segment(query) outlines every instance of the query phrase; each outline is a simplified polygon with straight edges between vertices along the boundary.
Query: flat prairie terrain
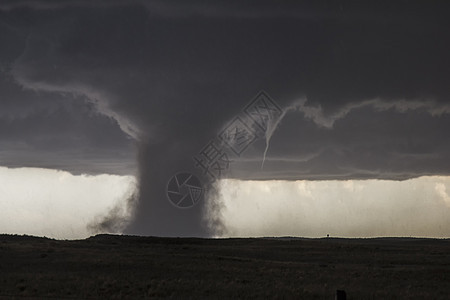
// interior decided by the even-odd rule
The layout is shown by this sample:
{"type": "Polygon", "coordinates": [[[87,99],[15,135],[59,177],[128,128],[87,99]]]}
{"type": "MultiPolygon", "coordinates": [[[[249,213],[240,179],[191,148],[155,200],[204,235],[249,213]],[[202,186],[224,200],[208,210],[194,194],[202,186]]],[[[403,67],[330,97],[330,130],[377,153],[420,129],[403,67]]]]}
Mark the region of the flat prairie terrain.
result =
{"type": "Polygon", "coordinates": [[[67,241],[16,235],[0,235],[0,299],[99,299],[190,298],[194,299],[235,298],[284,298],[307,299],[334,299],[336,289],[345,289],[348,299],[450,299],[450,240],[401,238],[347,239],[328,238],[318,239],[285,238],[224,239],[170,238],[100,235],[83,240],[67,241]]]}

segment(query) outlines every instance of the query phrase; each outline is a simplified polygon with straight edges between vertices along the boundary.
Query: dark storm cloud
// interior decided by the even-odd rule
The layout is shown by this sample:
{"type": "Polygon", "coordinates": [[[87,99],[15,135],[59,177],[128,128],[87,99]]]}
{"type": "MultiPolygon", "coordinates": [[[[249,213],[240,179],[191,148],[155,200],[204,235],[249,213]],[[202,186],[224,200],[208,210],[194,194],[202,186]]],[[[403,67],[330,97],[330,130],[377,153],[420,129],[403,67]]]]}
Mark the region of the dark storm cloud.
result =
{"type": "Polygon", "coordinates": [[[448,175],[448,163],[450,148],[448,142],[448,131],[450,119],[446,107],[435,105],[431,112],[424,107],[403,111],[392,108],[375,109],[371,106],[357,108],[338,116],[326,118],[322,116],[313,118],[299,118],[298,115],[308,115],[294,110],[287,114],[279,125],[270,142],[268,154],[269,158],[264,165],[264,170],[260,170],[261,160],[252,155],[248,158],[244,156],[233,170],[233,176],[251,179],[269,179],[275,177],[282,179],[359,179],[364,178],[405,179],[425,175],[448,175]],[[433,111],[439,111],[438,115],[433,115],[433,111]]]}
{"type": "MultiPolygon", "coordinates": [[[[201,172],[191,159],[233,119],[260,90],[266,90],[286,112],[268,140],[259,139],[233,162],[228,176],[239,178],[277,179],[372,178],[403,179],[428,174],[449,174],[449,144],[447,130],[450,121],[449,98],[448,19],[445,15],[446,3],[428,3],[415,1],[381,1],[376,3],[323,1],[319,3],[266,1],[258,2],[215,2],[211,4],[157,1],[110,2],[66,1],[10,1],[0,5],[0,26],[4,44],[12,47],[2,52],[2,62],[17,84],[28,90],[42,93],[70,95],[83,100],[104,116],[113,119],[123,132],[136,141],[139,148],[140,206],[129,232],[168,235],[208,235],[203,218],[208,218],[201,204],[190,210],[177,210],[165,199],[165,186],[171,176],[180,171],[201,172]],[[265,167],[260,165],[268,141],[265,167]]],[[[123,139],[116,137],[110,142],[120,144],[123,139]]],[[[88,133],[99,137],[102,133],[93,131],[88,133]]]]}
{"type": "Polygon", "coordinates": [[[14,83],[9,75],[2,73],[0,80],[1,99],[0,104],[0,145],[1,165],[9,167],[40,167],[67,170],[75,174],[90,173],[135,174],[135,163],[131,157],[134,151],[132,142],[120,129],[115,120],[99,114],[92,106],[84,100],[53,93],[24,90],[14,83]]]}

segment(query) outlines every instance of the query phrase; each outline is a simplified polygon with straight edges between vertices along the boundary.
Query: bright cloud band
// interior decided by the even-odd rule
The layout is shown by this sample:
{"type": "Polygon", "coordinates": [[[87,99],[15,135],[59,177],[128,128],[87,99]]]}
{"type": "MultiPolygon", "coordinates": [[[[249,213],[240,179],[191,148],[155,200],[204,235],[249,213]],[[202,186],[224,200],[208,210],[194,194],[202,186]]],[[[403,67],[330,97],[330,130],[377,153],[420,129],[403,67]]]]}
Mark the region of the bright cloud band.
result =
{"type": "Polygon", "coordinates": [[[20,234],[26,234],[68,239],[84,238],[96,233],[97,223],[112,217],[127,220],[132,217],[132,207],[129,200],[136,188],[136,179],[132,176],[123,176],[103,174],[95,176],[83,175],[76,176],[67,172],[47,169],[29,168],[8,169],[0,166],[0,229],[1,233],[20,234]]]}
{"type": "Polygon", "coordinates": [[[403,181],[381,180],[314,181],[243,181],[231,179],[219,181],[219,189],[222,206],[220,218],[225,228],[224,236],[252,237],[261,236],[292,236],[315,237],[331,236],[350,237],[399,236],[450,237],[450,177],[428,176],[403,181]]]}

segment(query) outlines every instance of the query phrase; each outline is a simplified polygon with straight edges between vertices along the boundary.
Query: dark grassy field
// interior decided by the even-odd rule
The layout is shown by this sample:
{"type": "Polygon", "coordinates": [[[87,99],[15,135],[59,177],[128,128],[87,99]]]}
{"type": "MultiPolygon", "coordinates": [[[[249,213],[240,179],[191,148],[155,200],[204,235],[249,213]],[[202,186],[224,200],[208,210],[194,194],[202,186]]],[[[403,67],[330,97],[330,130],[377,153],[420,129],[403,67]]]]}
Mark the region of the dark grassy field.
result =
{"type": "Polygon", "coordinates": [[[214,239],[166,238],[101,235],[84,240],[72,241],[63,241],[25,236],[0,235],[0,298],[34,299],[39,298],[69,299],[120,298],[138,299],[147,298],[260,298],[334,299],[336,289],[345,289],[348,299],[450,299],[450,240],[388,238],[378,239],[293,239],[289,238],[267,239],[214,239]]]}

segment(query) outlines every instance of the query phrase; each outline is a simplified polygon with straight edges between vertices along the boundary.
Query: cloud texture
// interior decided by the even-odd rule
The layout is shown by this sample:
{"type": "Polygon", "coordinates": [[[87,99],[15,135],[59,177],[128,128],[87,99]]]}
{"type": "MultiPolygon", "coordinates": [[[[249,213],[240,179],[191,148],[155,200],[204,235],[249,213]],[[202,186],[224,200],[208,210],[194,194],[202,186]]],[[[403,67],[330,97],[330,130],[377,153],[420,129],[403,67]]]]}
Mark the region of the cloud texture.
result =
{"type": "Polygon", "coordinates": [[[3,165],[29,165],[58,167],[79,173],[81,163],[86,173],[113,172],[131,173],[138,167],[140,207],[128,232],[164,235],[208,235],[216,229],[204,225],[215,221],[216,217],[205,213],[208,200],[188,211],[174,209],[166,198],[166,184],[173,175],[181,171],[193,172],[205,182],[210,180],[192,159],[235,118],[243,115],[244,108],[261,90],[265,90],[283,111],[278,119],[241,154],[235,156],[225,177],[239,179],[380,179],[401,180],[426,175],[449,175],[450,166],[448,130],[450,126],[448,36],[449,21],[444,12],[444,3],[429,4],[419,1],[392,2],[383,1],[366,5],[353,1],[310,3],[303,2],[253,1],[240,2],[218,1],[209,3],[172,1],[97,1],[3,1],[0,7],[0,39],[3,46],[0,52],[2,93],[0,122],[9,122],[2,136],[3,165]],[[39,158],[22,164],[19,148],[39,158]],[[30,135],[29,128],[35,124],[42,126],[46,121],[49,127],[30,135]],[[130,160],[135,154],[133,148],[138,152],[135,167],[130,160]],[[71,159],[66,156],[72,151],[76,154],[71,159]]]}

